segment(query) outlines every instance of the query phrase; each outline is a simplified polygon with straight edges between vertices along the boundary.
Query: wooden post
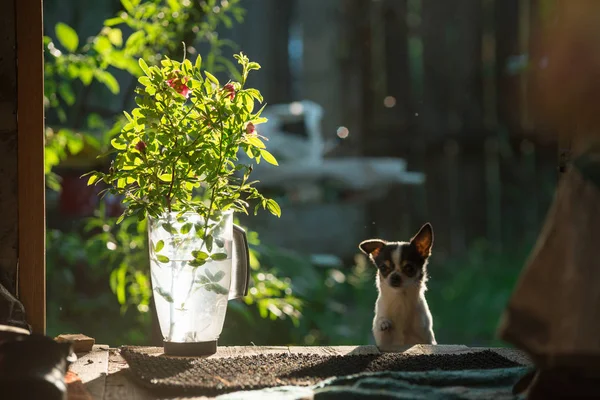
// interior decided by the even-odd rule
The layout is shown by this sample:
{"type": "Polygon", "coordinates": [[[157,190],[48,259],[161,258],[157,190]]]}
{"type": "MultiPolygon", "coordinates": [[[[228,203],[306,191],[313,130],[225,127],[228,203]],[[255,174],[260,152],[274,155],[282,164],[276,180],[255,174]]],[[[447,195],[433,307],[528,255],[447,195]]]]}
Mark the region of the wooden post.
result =
{"type": "Polygon", "coordinates": [[[497,108],[496,73],[496,42],[495,19],[495,0],[483,0],[483,28],[481,50],[482,57],[483,79],[484,120],[484,126],[490,131],[496,131],[498,123],[497,108]]]}
{"type": "Polygon", "coordinates": [[[17,118],[18,140],[18,227],[19,235],[18,258],[18,297],[25,307],[29,323],[35,333],[45,334],[46,324],[45,247],[45,186],[44,163],[44,116],[43,23],[42,0],[15,0],[16,10],[17,66],[17,118]]]}
{"type": "Polygon", "coordinates": [[[464,226],[465,222],[462,217],[461,206],[462,206],[460,193],[461,193],[460,165],[459,163],[460,147],[458,142],[454,140],[448,140],[444,146],[445,160],[448,187],[448,197],[447,195],[449,213],[450,237],[451,253],[455,255],[463,253],[466,249],[465,228],[464,226]]]}
{"type": "MultiPolygon", "coordinates": [[[[531,5],[530,0],[519,0],[519,51],[521,55],[530,55],[530,39],[531,5]]],[[[529,84],[528,79],[529,75],[529,71],[523,71],[520,76],[520,98],[521,120],[521,128],[527,131],[531,128],[530,116],[529,115],[529,99],[528,92],[529,84]]]]}
{"type": "Polygon", "coordinates": [[[522,219],[522,229],[521,233],[526,241],[534,239],[539,228],[538,211],[537,175],[536,172],[536,151],[535,146],[531,141],[524,139],[520,145],[520,164],[521,186],[524,194],[522,203],[524,207],[522,219]]]}
{"type": "Polygon", "coordinates": [[[486,187],[487,231],[487,238],[492,244],[495,251],[502,251],[502,188],[500,172],[500,152],[498,139],[491,137],[485,141],[485,165],[486,187]]]}

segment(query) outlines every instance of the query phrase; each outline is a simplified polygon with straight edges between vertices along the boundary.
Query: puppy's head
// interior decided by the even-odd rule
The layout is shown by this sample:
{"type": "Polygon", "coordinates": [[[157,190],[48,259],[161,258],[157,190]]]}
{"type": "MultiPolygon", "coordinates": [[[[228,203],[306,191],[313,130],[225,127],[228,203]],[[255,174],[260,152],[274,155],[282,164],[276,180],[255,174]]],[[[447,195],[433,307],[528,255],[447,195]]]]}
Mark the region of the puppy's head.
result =
{"type": "Polygon", "coordinates": [[[427,222],[409,242],[388,242],[384,240],[374,239],[363,241],[359,246],[362,252],[368,255],[373,264],[377,267],[379,276],[381,281],[393,288],[403,288],[419,284],[426,279],[426,267],[433,243],[433,233],[432,226],[427,222]]]}

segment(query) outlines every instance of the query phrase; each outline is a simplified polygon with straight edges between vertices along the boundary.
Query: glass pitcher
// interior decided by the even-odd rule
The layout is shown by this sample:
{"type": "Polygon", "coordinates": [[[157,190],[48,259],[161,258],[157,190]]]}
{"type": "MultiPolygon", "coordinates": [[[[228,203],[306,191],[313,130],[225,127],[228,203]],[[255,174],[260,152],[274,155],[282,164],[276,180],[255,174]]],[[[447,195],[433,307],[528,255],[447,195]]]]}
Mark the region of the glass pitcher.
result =
{"type": "Polygon", "coordinates": [[[162,334],[165,353],[172,355],[191,356],[212,354],[216,352],[218,338],[222,330],[226,313],[228,300],[246,296],[249,282],[248,247],[245,231],[233,223],[233,212],[222,213],[218,221],[209,220],[207,225],[201,216],[195,213],[186,213],[179,216],[176,212],[162,214],[160,218],[148,217],[148,227],[151,279],[154,301],[162,334]]]}

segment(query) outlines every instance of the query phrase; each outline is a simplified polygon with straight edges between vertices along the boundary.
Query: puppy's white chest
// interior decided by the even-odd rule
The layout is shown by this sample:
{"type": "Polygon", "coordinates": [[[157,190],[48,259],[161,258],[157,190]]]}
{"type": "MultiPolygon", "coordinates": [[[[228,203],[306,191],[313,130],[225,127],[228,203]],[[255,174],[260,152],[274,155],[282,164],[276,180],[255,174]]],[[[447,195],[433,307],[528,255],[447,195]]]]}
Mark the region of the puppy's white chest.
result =
{"type": "Polygon", "coordinates": [[[385,289],[382,290],[376,304],[376,314],[373,323],[373,332],[377,345],[381,348],[400,346],[415,344],[435,344],[435,339],[433,334],[431,316],[424,296],[418,292],[403,291],[399,293],[385,293],[385,289]]]}

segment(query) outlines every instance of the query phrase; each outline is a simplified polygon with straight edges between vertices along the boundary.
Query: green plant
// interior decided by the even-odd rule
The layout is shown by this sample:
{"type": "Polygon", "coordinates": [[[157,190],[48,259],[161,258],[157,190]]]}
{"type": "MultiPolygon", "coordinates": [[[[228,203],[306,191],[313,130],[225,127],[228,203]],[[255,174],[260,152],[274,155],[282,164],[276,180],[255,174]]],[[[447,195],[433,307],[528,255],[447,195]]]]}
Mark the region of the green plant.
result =
{"type": "MultiPolygon", "coordinates": [[[[69,157],[88,150],[93,156],[110,148],[110,142],[128,122],[121,112],[91,104],[91,98],[100,96],[116,106],[116,110],[127,108],[133,101],[133,87],[144,72],[136,60],[141,57],[156,66],[163,57],[180,58],[184,52],[194,55],[200,45],[206,49],[203,67],[219,76],[227,74],[240,82],[243,78],[233,62],[223,56],[224,49],[236,49],[233,42],[220,38],[217,32],[220,26],[242,21],[245,12],[238,0],[220,1],[122,0],[123,9],[104,21],[97,35],[84,39],[65,23],[58,23],[45,38],[45,100],[48,121],[46,135],[46,174],[50,189],[60,190],[60,177],[52,171],[69,157]],[[189,44],[182,52],[181,42],[189,44]]],[[[68,331],[90,332],[106,343],[148,343],[147,333],[151,321],[149,309],[152,292],[149,285],[148,246],[145,224],[134,217],[125,218],[119,225],[100,208],[94,216],[83,221],[70,232],[48,229],[48,308],[49,330],[57,334],[68,331]]],[[[252,276],[257,283],[264,274],[275,275],[273,280],[252,290],[258,300],[249,305],[242,302],[233,302],[233,307],[240,313],[232,313],[229,321],[246,319],[250,312],[273,318],[275,311],[278,319],[297,319],[301,317],[298,300],[291,291],[289,279],[279,275],[276,269],[264,263],[260,267],[253,261],[252,276]]],[[[264,327],[255,323],[255,329],[248,331],[249,339],[264,327]]]]}
{"type": "MultiPolygon", "coordinates": [[[[227,210],[234,210],[246,213],[251,199],[258,199],[257,209],[260,205],[275,215],[280,216],[280,208],[274,200],[263,197],[248,179],[253,165],[238,162],[238,153],[241,147],[256,163],[263,159],[272,164],[278,165],[255,130],[255,125],[267,121],[260,117],[262,109],[254,113],[255,100],[263,102],[258,90],[244,88],[249,72],[261,68],[258,64],[250,61],[244,54],[235,56],[242,68],[242,82],[230,82],[222,86],[210,72],[201,70],[202,58],[198,56],[194,65],[187,58],[182,63],[165,58],[159,66],[148,67],[142,58],[139,62],[146,75],[138,79],[144,87],[137,90],[137,107],[130,113],[125,113],[128,120],[121,133],[111,141],[116,156],[108,173],[92,172],[87,185],[102,182],[110,186],[105,191],[121,196],[126,207],[117,224],[127,216],[136,215],[141,222],[147,215],[158,219],[166,212],[178,211],[178,221],[164,220],[161,227],[171,234],[179,233],[185,235],[194,230],[207,252],[199,248],[193,249],[191,266],[198,267],[209,261],[222,259],[223,253],[211,254],[214,238],[212,233],[227,210]],[[179,219],[189,212],[196,214],[202,219],[195,223],[179,219]]],[[[151,244],[159,262],[170,263],[168,256],[158,254],[166,243],[160,240],[151,244]]],[[[200,282],[208,288],[213,287],[205,282],[200,282]]],[[[179,248],[183,244],[172,242],[179,248]]]]}
{"type": "Polygon", "coordinates": [[[125,113],[128,121],[120,135],[111,140],[116,156],[109,173],[93,172],[87,183],[103,182],[110,185],[109,192],[123,196],[126,209],[122,217],[135,214],[142,220],[147,214],[158,218],[164,211],[195,212],[207,220],[229,209],[247,213],[248,204],[245,199],[259,199],[262,206],[278,216],[281,210],[274,200],[264,198],[248,179],[252,169],[250,164],[239,163],[237,156],[240,147],[257,163],[262,159],[277,166],[275,158],[265,149],[265,145],[255,130],[255,125],[267,121],[260,117],[262,109],[254,113],[255,100],[262,102],[262,97],[256,89],[244,88],[249,71],[261,68],[258,64],[250,61],[244,54],[235,56],[242,67],[242,82],[228,82],[223,87],[209,71],[201,71],[202,58],[198,56],[194,65],[187,59],[182,63],[165,58],[160,66],[148,67],[142,58],[139,62],[146,75],[138,79],[144,87],[137,90],[137,107],[130,113],[125,113]],[[208,202],[197,201],[195,190],[208,202]],[[243,177],[236,177],[236,172],[241,172],[243,177]]]}

